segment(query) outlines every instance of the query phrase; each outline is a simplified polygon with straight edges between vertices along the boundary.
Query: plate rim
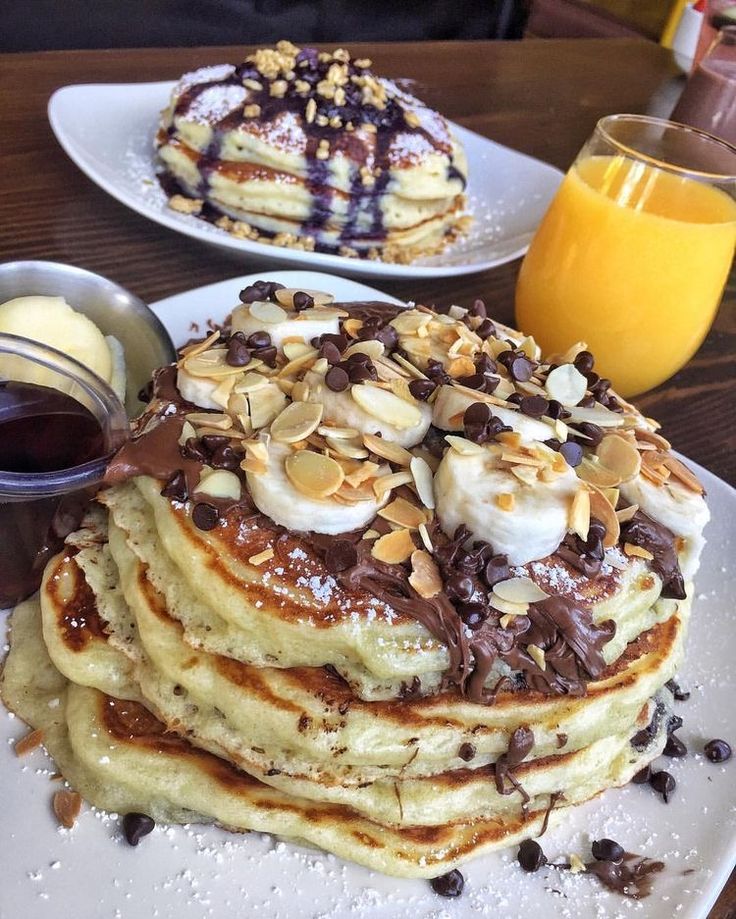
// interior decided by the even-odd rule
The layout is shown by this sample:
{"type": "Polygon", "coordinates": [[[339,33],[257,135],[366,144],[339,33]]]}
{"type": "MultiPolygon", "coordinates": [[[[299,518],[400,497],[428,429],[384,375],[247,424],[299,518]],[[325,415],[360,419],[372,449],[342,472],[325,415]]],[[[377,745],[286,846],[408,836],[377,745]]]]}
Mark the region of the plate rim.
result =
{"type": "MultiPolygon", "coordinates": [[[[83,150],[69,138],[59,111],[62,97],[78,92],[134,88],[147,91],[174,87],[176,80],[115,83],[107,82],[90,82],[69,84],[59,87],[50,95],[47,106],[47,117],[55,138],[65,153],[87,178],[120,203],[146,219],[205,244],[213,245],[244,256],[261,257],[274,261],[280,260],[292,264],[304,264],[309,260],[319,268],[341,270],[357,275],[379,279],[395,279],[459,277],[483,272],[513,261],[524,255],[528,249],[534,230],[529,232],[529,239],[499,259],[485,259],[479,262],[445,266],[437,265],[403,265],[395,263],[374,262],[328,253],[307,253],[248,240],[240,240],[226,233],[205,233],[202,229],[162,210],[158,211],[145,202],[139,200],[96,171],[85,157],[83,150]]],[[[561,181],[564,173],[554,165],[486,137],[448,119],[451,128],[476,140],[515,155],[561,181]]]]}

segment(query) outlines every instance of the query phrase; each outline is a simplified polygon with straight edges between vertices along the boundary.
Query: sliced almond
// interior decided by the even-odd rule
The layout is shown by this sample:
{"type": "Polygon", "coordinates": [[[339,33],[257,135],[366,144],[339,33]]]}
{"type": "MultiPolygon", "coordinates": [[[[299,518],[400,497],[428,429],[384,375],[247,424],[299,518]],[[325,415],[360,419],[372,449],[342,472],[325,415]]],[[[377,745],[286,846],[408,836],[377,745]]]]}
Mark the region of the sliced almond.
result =
{"type": "Polygon", "coordinates": [[[570,530],[578,535],[581,539],[586,540],[588,536],[591,512],[590,493],[585,487],[581,487],[576,493],[571,504],[568,520],[568,526],[570,530]]]}
{"type": "Polygon", "coordinates": [[[423,511],[402,497],[398,497],[390,503],[378,511],[378,515],[392,523],[408,529],[417,529],[421,524],[426,523],[426,518],[423,511]]]}
{"type": "Polygon", "coordinates": [[[408,467],[412,459],[412,454],[401,446],[385,438],[379,437],[375,435],[374,434],[363,434],[363,443],[370,452],[392,463],[408,467]]]}
{"type": "Polygon", "coordinates": [[[179,444],[182,445],[186,444],[186,441],[196,437],[196,431],[194,427],[190,422],[185,420],[182,426],[181,433],[178,440],[179,444]]]}
{"type": "Polygon", "coordinates": [[[353,339],[357,338],[358,335],[363,326],[363,321],[353,318],[347,318],[343,324],[343,328],[346,334],[353,339]]]}
{"type": "Polygon", "coordinates": [[[443,583],[437,566],[433,559],[425,550],[415,549],[411,555],[412,572],[409,578],[409,582],[416,592],[423,598],[429,598],[437,595],[443,589],[443,583]]]}
{"type": "Polygon", "coordinates": [[[76,792],[67,790],[59,790],[54,794],[53,801],[53,809],[56,816],[59,821],[65,828],[70,829],[73,827],[80,812],[82,801],[81,795],[76,792]]]}
{"type": "Polygon", "coordinates": [[[325,438],[326,444],[330,449],[340,456],[347,458],[358,459],[366,459],[369,455],[368,450],[363,447],[361,443],[342,438],[328,437],[325,438]]]}
{"type": "Polygon", "coordinates": [[[298,490],[311,497],[326,498],[335,493],[343,483],[344,473],[340,465],[333,459],[322,454],[307,450],[302,450],[287,456],[285,463],[285,470],[289,479],[298,490]]]}
{"type": "Polygon", "coordinates": [[[642,547],[626,542],[623,547],[624,554],[631,557],[639,557],[648,560],[653,560],[654,557],[652,553],[642,547]]]}
{"type": "Polygon", "coordinates": [[[492,589],[494,596],[511,603],[524,604],[534,603],[546,599],[550,596],[528,577],[522,576],[508,579],[495,584],[492,589]]]}
{"type": "Polygon", "coordinates": [[[44,741],[44,733],[43,729],[36,729],[26,734],[15,743],[14,749],[17,756],[23,756],[42,745],[44,741]]]}
{"type": "Polygon", "coordinates": [[[572,853],[569,857],[570,870],[572,874],[582,873],[586,871],[586,865],[577,853],[572,853]]]}
{"type": "Polygon", "coordinates": [[[592,490],[590,494],[590,515],[601,521],[604,525],[606,529],[606,534],[603,540],[603,545],[606,549],[615,546],[618,542],[620,535],[620,524],[614,508],[610,502],[602,492],[594,486],[591,486],[592,490]]]}
{"type": "Polygon", "coordinates": [[[646,428],[634,427],[634,434],[637,440],[646,443],[651,444],[660,450],[665,451],[671,450],[671,443],[659,434],[646,428]]]}
{"type": "Polygon", "coordinates": [[[640,508],[636,503],[625,508],[615,511],[620,524],[631,520],[639,509],[640,508]]]}
{"type": "Polygon", "coordinates": [[[506,450],[501,453],[501,460],[508,463],[516,465],[525,465],[540,468],[545,464],[544,460],[526,453],[516,452],[506,450]]]}
{"type": "Polygon", "coordinates": [[[585,396],[587,389],[587,380],[573,364],[561,364],[549,373],[545,382],[545,388],[549,397],[558,401],[566,407],[575,406],[585,396]]]}
{"type": "MultiPolygon", "coordinates": [[[[191,376],[218,379],[232,375],[237,376],[243,373],[246,368],[251,368],[252,361],[245,367],[234,367],[228,364],[226,360],[227,353],[225,349],[212,349],[186,359],[183,366],[186,373],[191,376]]],[[[256,366],[261,366],[263,362],[259,361],[256,366]]]]}
{"type": "Polygon", "coordinates": [[[424,546],[426,550],[431,554],[434,550],[427,526],[427,525],[423,523],[419,526],[418,530],[424,546]]]}
{"type": "Polygon", "coordinates": [[[545,653],[543,649],[536,645],[530,644],[525,648],[542,672],[546,670],[546,662],[545,653]]]}
{"type": "Polygon", "coordinates": [[[501,613],[512,616],[525,615],[528,611],[528,603],[514,603],[505,600],[492,594],[490,600],[492,607],[501,613]]]}
{"type": "Polygon", "coordinates": [[[379,538],[372,546],[371,553],[377,560],[390,564],[398,564],[407,560],[416,549],[409,530],[401,529],[389,533],[379,538]]]}
{"type": "Polygon", "coordinates": [[[247,372],[241,381],[236,381],[233,388],[235,393],[250,393],[271,385],[269,379],[261,373],[255,372],[247,372]]]}
{"type": "Polygon", "coordinates": [[[619,413],[613,412],[603,406],[599,406],[588,408],[577,406],[567,406],[570,413],[570,417],[567,422],[577,423],[588,422],[593,423],[601,427],[617,428],[623,426],[624,422],[623,416],[619,413]]]}
{"type": "Polygon", "coordinates": [[[253,428],[260,429],[273,422],[284,409],[288,399],[275,384],[268,387],[260,389],[248,395],[249,409],[249,416],[253,428]]]}
{"type": "Polygon", "coordinates": [[[374,339],[372,340],[358,341],[346,349],[343,355],[343,360],[345,360],[353,354],[360,353],[368,355],[371,359],[375,360],[381,357],[385,351],[385,347],[383,343],[374,339]]]}
{"type": "MultiPolygon", "coordinates": [[[[318,350],[309,348],[311,350],[291,360],[279,370],[278,374],[279,378],[289,377],[299,372],[310,368],[316,369],[318,350]]],[[[325,367],[329,366],[325,360],[325,367]]]]}
{"type": "Polygon", "coordinates": [[[373,489],[376,496],[380,498],[388,491],[401,486],[412,482],[413,478],[410,472],[406,471],[382,476],[375,479],[373,483],[373,489]]]}
{"type": "Polygon", "coordinates": [[[249,311],[251,317],[267,325],[273,325],[284,322],[288,318],[286,312],[279,305],[266,301],[256,301],[250,305],[249,311]]]}
{"type": "Polygon", "coordinates": [[[534,486],[538,479],[538,474],[541,470],[537,466],[521,465],[512,465],[510,471],[518,480],[527,485],[534,486]]]}
{"type": "Polygon", "coordinates": [[[201,477],[199,482],[194,491],[194,495],[205,495],[221,499],[240,500],[241,494],[241,483],[237,475],[231,471],[223,469],[217,469],[209,472],[201,477]]]}
{"type": "MultiPolygon", "coordinates": [[[[375,463],[368,461],[358,463],[354,470],[349,472],[345,469],[345,480],[352,488],[357,488],[370,479],[375,477],[380,467],[375,463]]],[[[371,490],[371,495],[374,493],[371,490]]]]}
{"type": "Polygon", "coordinates": [[[335,301],[334,296],[326,292],[299,288],[283,288],[275,291],[275,296],[280,304],[290,309],[294,309],[294,295],[299,292],[306,294],[311,297],[314,302],[315,306],[325,306],[335,301]]]}
{"type": "Polygon", "coordinates": [[[681,462],[671,453],[667,453],[663,461],[666,468],[671,472],[673,476],[690,490],[698,494],[704,494],[703,487],[695,475],[681,462]]]}
{"type": "Polygon", "coordinates": [[[246,472],[250,472],[257,475],[265,474],[268,470],[269,458],[267,444],[259,440],[253,440],[251,441],[243,441],[243,446],[246,452],[246,457],[241,463],[241,468],[246,472]]]}
{"type": "Polygon", "coordinates": [[[417,379],[427,379],[426,375],[418,368],[404,357],[397,352],[392,355],[392,360],[413,377],[417,379]]]}
{"type": "Polygon", "coordinates": [[[665,484],[671,473],[665,462],[667,454],[661,451],[648,451],[641,454],[641,474],[658,485],[665,484]]]}
{"type": "Polygon", "coordinates": [[[268,547],[261,552],[253,555],[247,559],[249,563],[255,566],[259,566],[267,561],[271,560],[274,556],[274,551],[272,547],[268,547]]]}
{"type": "Polygon", "coordinates": [[[192,344],[180,349],[180,354],[184,357],[194,357],[212,348],[215,343],[219,341],[221,334],[220,330],[214,330],[207,338],[200,342],[192,344]]]}
{"type": "Polygon", "coordinates": [[[292,361],[305,355],[314,353],[312,346],[302,341],[296,342],[283,342],[282,350],[288,361],[292,361]]]}
{"type": "Polygon", "coordinates": [[[641,455],[632,443],[622,437],[614,435],[608,435],[602,439],[596,450],[596,454],[601,464],[619,476],[619,482],[611,484],[617,484],[630,481],[639,474],[641,467],[641,455]]]}
{"type": "Polygon", "coordinates": [[[575,470],[579,478],[586,482],[603,488],[614,487],[621,483],[620,475],[615,471],[605,466],[596,458],[585,456],[575,470]]]}
{"type": "Polygon", "coordinates": [[[513,493],[500,493],[496,495],[495,500],[496,505],[502,510],[508,512],[513,511],[515,504],[515,497],[513,493]]]}
{"type": "Polygon", "coordinates": [[[317,430],[322,418],[323,408],[321,403],[296,402],[288,405],[272,423],[270,433],[274,440],[283,443],[294,443],[304,439],[317,430]]]}
{"type": "Polygon", "coordinates": [[[362,539],[371,541],[377,539],[381,534],[377,530],[373,529],[367,529],[363,534],[362,539]]]}
{"type": "Polygon", "coordinates": [[[414,456],[411,461],[410,468],[416,489],[422,504],[427,508],[434,509],[435,502],[432,471],[426,461],[420,457],[414,456]]]}
{"type": "Polygon", "coordinates": [[[448,374],[453,378],[473,375],[475,372],[475,366],[473,360],[468,356],[464,355],[456,358],[449,363],[446,369],[448,374]]]}
{"type": "Polygon", "coordinates": [[[186,420],[197,428],[206,426],[206,427],[215,429],[221,432],[226,431],[233,427],[233,420],[231,416],[226,414],[210,413],[201,412],[203,413],[191,413],[186,416],[186,420]]]}
{"type": "Polygon", "coordinates": [[[420,424],[422,420],[422,414],[418,407],[405,401],[391,392],[368,384],[356,384],[351,387],[351,394],[354,401],[367,413],[381,421],[403,430],[414,427],[420,424]]]}
{"type": "Polygon", "coordinates": [[[511,450],[518,450],[521,446],[521,435],[515,431],[505,431],[500,433],[496,436],[496,440],[511,450]]]}
{"type": "Polygon", "coordinates": [[[475,443],[465,438],[453,435],[446,435],[445,440],[455,452],[465,456],[481,454],[486,452],[483,446],[475,443]]]}
{"type": "Polygon", "coordinates": [[[317,433],[325,437],[331,437],[337,439],[353,440],[361,436],[359,431],[355,428],[347,427],[343,428],[335,427],[326,424],[318,426],[317,433]]]}

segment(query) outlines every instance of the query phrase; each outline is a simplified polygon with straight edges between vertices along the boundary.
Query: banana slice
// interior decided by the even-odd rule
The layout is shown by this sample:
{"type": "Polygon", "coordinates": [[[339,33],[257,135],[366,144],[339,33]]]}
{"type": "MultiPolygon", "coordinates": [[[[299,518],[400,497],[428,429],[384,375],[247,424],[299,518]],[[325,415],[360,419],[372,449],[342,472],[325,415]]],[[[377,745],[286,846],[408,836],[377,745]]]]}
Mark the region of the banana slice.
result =
{"type": "Polygon", "coordinates": [[[662,485],[655,484],[643,476],[639,475],[632,480],[620,485],[620,494],[632,504],[636,504],[648,515],[657,522],[669,529],[679,540],[678,555],[681,571],[686,582],[692,579],[698,569],[700,557],[705,541],[701,532],[710,519],[710,512],[704,498],[676,482],[668,482],[662,485]]]}
{"type": "MultiPolygon", "coordinates": [[[[439,389],[433,406],[432,423],[441,430],[454,431],[463,429],[462,417],[465,411],[471,404],[482,399],[473,397],[468,392],[449,385],[442,385],[439,389]]],[[[524,441],[543,441],[553,436],[552,428],[538,419],[531,418],[518,412],[491,404],[492,413],[504,423],[520,434],[524,441]]]]}
{"type": "MultiPolygon", "coordinates": [[[[61,297],[37,296],[26,296],[10,300],[0,306],[0,332],[22,336],[53,347],[79,361],[108,383],[112,381],[113,361],[108,344],[99,328],[85,315],[76,311],[61,297]]],[[[40,369],[21,371],[22,376],[15,375],[16,379],[54,386],[53,380],[57,378],[40,369]],[[36,374],[31,378],[28,374],[36,374]]]]}
{"type": "MultiPolygon", "coordinates": [[[[369,523],[388,499],[389,491],[380,499],[376,498],[353,504],[343,504],[330,497],[321,499],[308,497],[292,484],[285,471],[285,459],[293,454],[288,446],[271,441],[268,448],[268,468],[262,475],[246,471],[247,483],[252,499],[259,510],[280,525],[295,531],[309,531],[332,535],[348,532],[363,527],[369,523]]],[[[391,470],[385,465],[379,472],[386,473],[391,470]]]]}
{"type": "Polygon", "coordinates": [[[187,401],[204,408],[219,410],[223,408],[222,404],[215,401],[212,396],[221,381],[216,380],[206,377],[196,377],[189,374],[184,370],[180,368],[177,373],[176,385],[182,398],[187,401]]]}
{"type": "Polygon", "coordinates": [[[568,530],[568,515],[574,495],[582,487],[573,470],[569,469],[550,482],[538,481],[531,485],[523,483],[507,469],[501,468],[498,455],[493,449],[486,448],[476,453],[462,455],[453,449],[447,451],[438,469],[434,482],[437,515],[444,532],[451,536],[460,524],[466,524],[474,538],[490,543],[496,552],[506,554],[511,565],[521,565],[547,556],[556,550],[568,530]],[[501,510],[496,500],[499,495],[510,495],[511,510],[501,510]]]}
{"type": "Polygon", "coordinates": [[[422,441],[430,425],[432,416],[432,408],[425,403],[417,402],[415,406],[417,420],[415,424],[400,427],[380,418],[363,408],[354,398],[350,388],[340,392],[333,391],[326,385],[324,375],[311,370],[305,375],[304,380],[308,387],[307,401],[323,404],[323,420],[336,426],[356,429],[362,433],[377,434],[402,447],[409,448],[422,441]]]}
{"type": "Polygon", "coordinates": [[[279,305],[257,301],[256,303],[239,306],[232,312],[232,331],[242,331],[246,337],[257,331],[266,332],[270,335],[272,344],[278,348],[282,346],[285,339],[300,339],[308,343],[314,338],[326,334],[337,334],[339,330],[340,311],[324,308],[309,309],[298,312],[286,309],[279,305]]]}

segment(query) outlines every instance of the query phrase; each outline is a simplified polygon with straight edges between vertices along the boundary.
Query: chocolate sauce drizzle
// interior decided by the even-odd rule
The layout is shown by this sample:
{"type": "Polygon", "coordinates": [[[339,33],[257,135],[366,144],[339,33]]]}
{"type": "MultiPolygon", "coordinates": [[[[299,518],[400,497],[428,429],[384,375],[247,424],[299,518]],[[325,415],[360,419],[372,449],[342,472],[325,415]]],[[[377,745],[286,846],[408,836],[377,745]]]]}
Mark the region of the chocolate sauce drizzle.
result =
{"type": "Polygon", "coordinates": [[[670,530],[639,510],[630,521],[621,526],[621,536],[623,541],[639,546],[653,554],[652,569],[661,577],[663,584],[661,596],[665,598],[681,600],[686,598],[686,593],[683,576],[680,570],[674,543],[674,536],[670,530]]]}
{"type": "MultiPolygon", "coordinates": [[[[315,248],[319,251],[338,251],[341,246],[358,246],[360,255],[386,239],[381,203],[390,181],[391,152],[399,135],[421,136],[432,149],[448,157],[447,178],[458,182],[460,192],[465,188],[466,178],[455,162],[449,136],[445,130],[433,130],[428,118],[405,119],[406,113],[429,112],[423,104],[388,81],[381,81],[387,95],[382,108],[363,102],[361,87],[350,80],[343,86],[345,99],[341,105],[318,92],[318,84],[325,80],[334,61],[321,59],[316,49],[304,48],[296,56],[295,79],[310,85],[308,96],[297,92],[291,80],[283,97],[271,95],[269,82],[252,62],[243,62],[226,75],[187,86],[176,101],[167,137],[176,137],[175,119],[191,117],[201,94],[219,87],[243,87],[242,100],[233,99],[233,108],[217,120],[207,119],[212,129],[212,141],[195,162],[202,178],[197,192],[207,203],[212,174],[220,168],[224,141],[228,133],[254,121],[244,115],[244,106],[259,106],[258,123],[271,126],[287,113],[299,118],[300,127],[306,135],[307,184],[311,197],[311,212],[303,227],[303,234],[317,237],[315,248]],[[335,189],[331,184],[329,160],[318,158],[318,150],[327,141],[331,154],[340,149],[351,161],[350,190],[345,224],[336,245],[328,245],[318,240],[330,217],[335,189]],[[350,121],[354,127],[369,124],[374,142],[344,127],[350,121]],[[317,103],[315,117],[310,123],[304,116],[307,98],[317,103]],[[373,181],[365,182],[360,170],[370,168],[373,181]],[[263,89],[244,88],[244,80],[252,86],[260,84],[263,89]]],[[[169,173],[165,172],[159,178],[166,193],[186,193],[169,173]]],[[[352,61],[346,62],[348,77],[373,77],[370,71],[352,61]]],[[[200,216],[214,222],[222,215],[206,203],[200,216]]],[[[158,141],[165,141],[166,134],[162,131],[158,141]]],[[[259,229],[263,236],[275,235],[259,229]]]]}

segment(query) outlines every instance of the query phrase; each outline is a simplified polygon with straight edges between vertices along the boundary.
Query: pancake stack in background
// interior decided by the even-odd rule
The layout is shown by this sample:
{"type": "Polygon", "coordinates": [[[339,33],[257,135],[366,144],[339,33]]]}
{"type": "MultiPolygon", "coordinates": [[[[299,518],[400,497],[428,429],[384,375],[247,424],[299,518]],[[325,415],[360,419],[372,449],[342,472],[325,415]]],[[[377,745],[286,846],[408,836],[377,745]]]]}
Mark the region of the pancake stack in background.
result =
{"type": "Polygon", "coordinates": [[[478,854],[537,834],[567,809],[629,779],[662,752],[670,723],[672,693],[665,687],[681,660],[692,589],[708,514],[699,483],[673,455],[655,423],[615,396],[582,344],[543,359],[533,340],[488,319],[483,303],[442,313],[376,303],[336,305],[330,295],[261,282],[245,290],[225,329],[183,349],[178,366],[159,371],[150,403],[107,473],[110,486],[47,570],[39,597],[17,608],[1,691],[6,704],[37,730],[70,785],[96,806],[170,822],[213,821],[234,830],[259,830],[307,842],[390,875],[436,877],[478,854]]]}
{"type": "Polygon", "coordinates": [[[464,214],[467,167],[464,151],[451,132],[445,119],[389,80],[374,76],[368,59],[352,59],[343,48],[328,54],[282,41],[274,48],[260,48],[241,64],[206,67],[184,75],[174,89],[169,106],[162,113],[156,144],[166,190],[171,192],[170,207],[183,212],[206,216],[234,235],[298,249],[332,251],[343,255],[403,263],[441,251],[468,227],[469,218],[464,214]]]}

